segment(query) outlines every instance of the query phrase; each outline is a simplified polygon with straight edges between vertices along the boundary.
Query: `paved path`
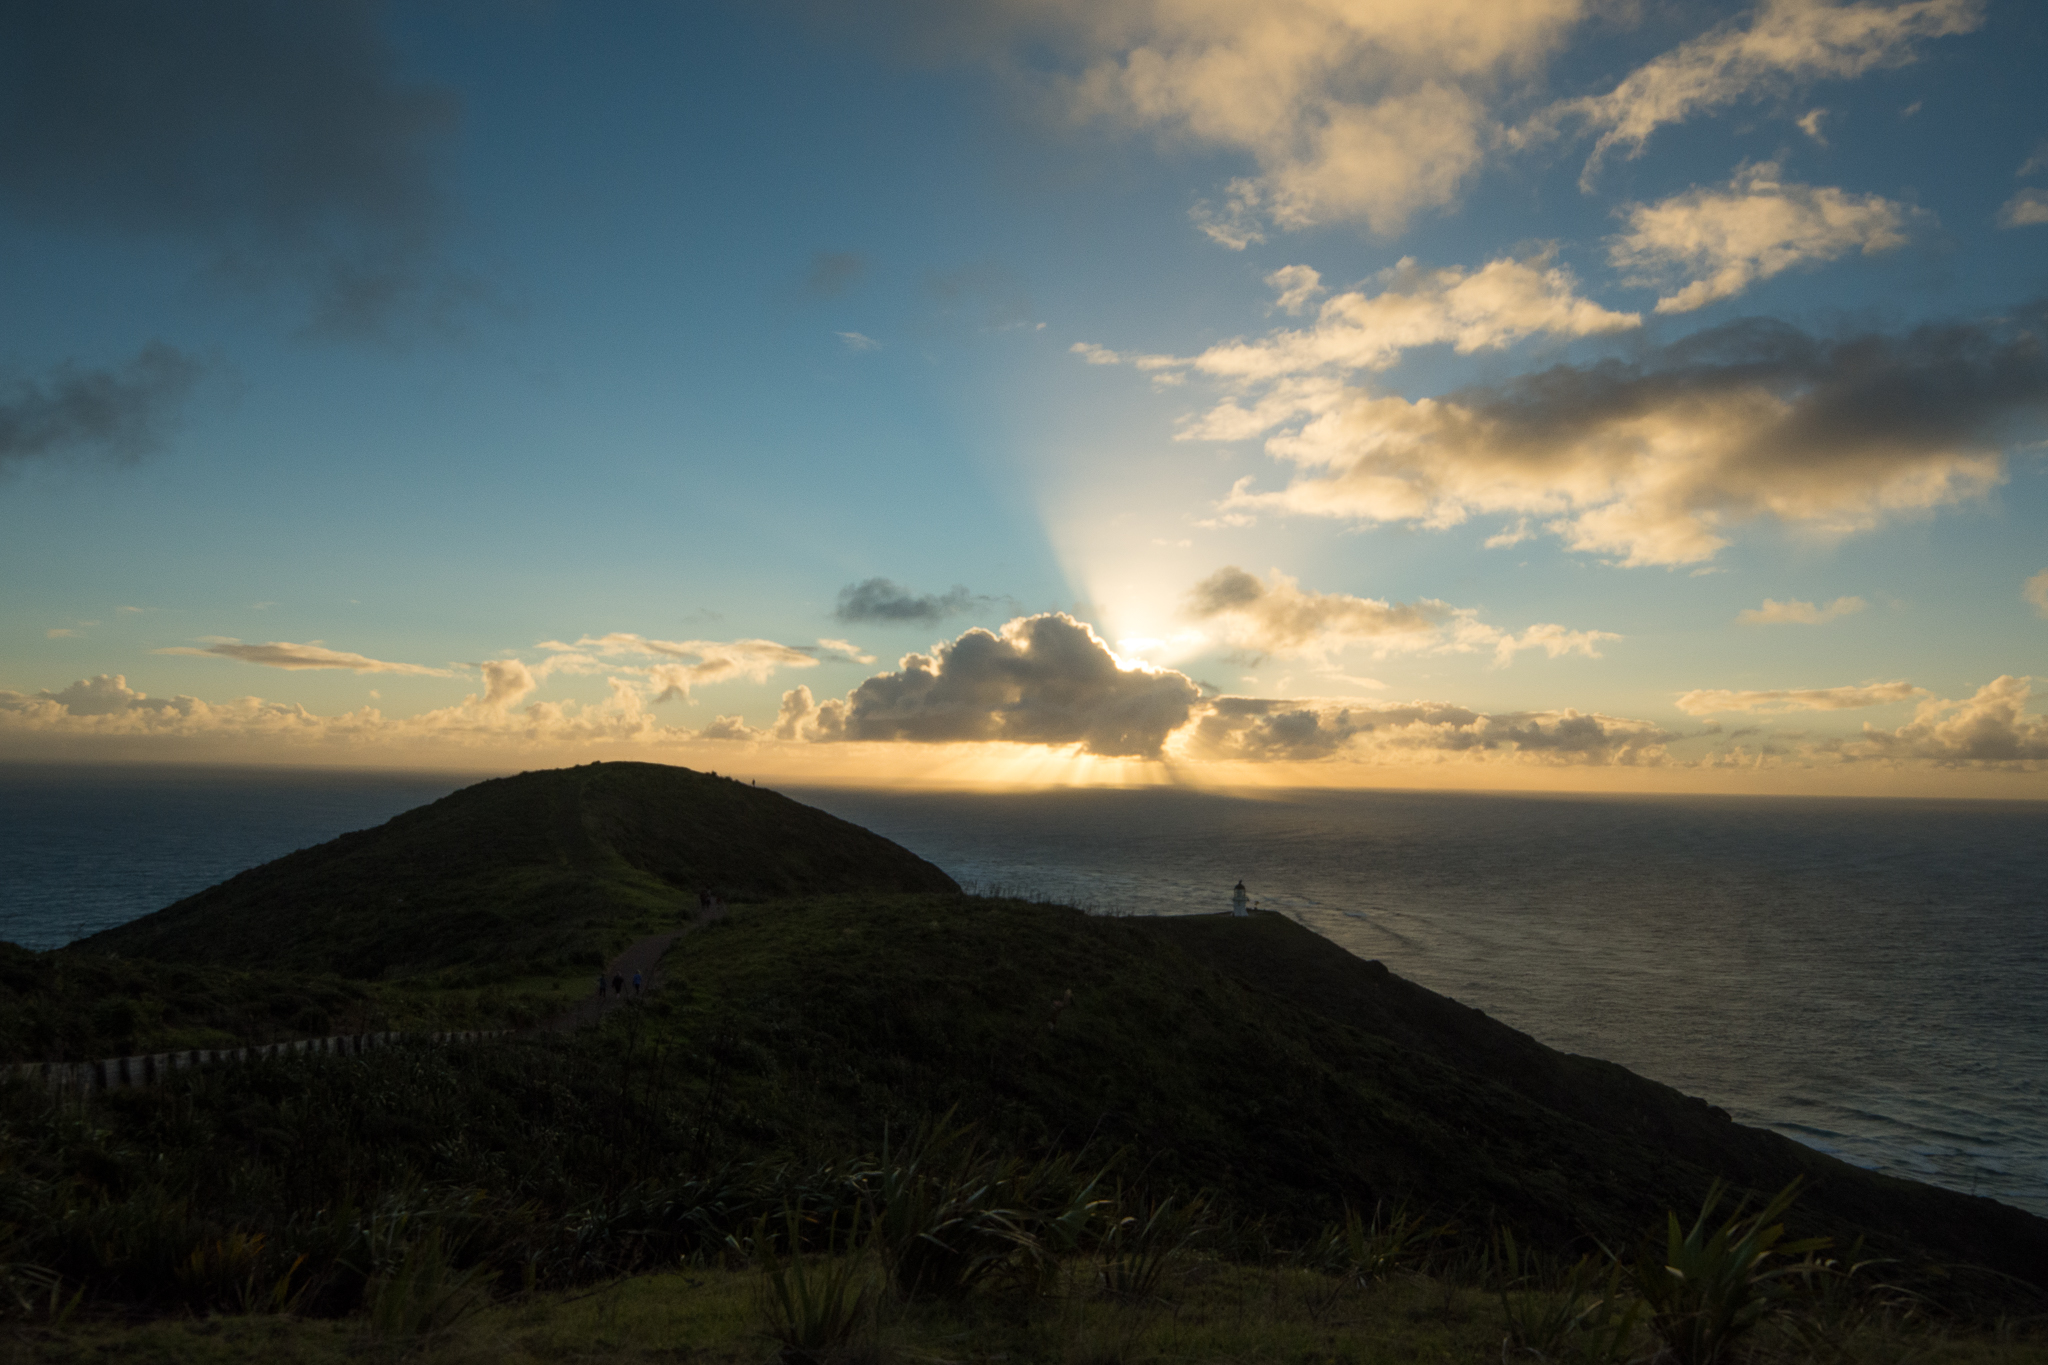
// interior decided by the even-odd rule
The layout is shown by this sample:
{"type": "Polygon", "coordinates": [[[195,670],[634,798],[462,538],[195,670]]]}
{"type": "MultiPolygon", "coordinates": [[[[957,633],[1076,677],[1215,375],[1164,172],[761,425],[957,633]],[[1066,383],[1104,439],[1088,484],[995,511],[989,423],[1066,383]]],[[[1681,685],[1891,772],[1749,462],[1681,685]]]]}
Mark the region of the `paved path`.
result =
{"type": "Polygon", "coordinates": [[[596,1023],[613,1010],[623,1007],[632,997],[631,979],[636,971],[644,976],[644,993],[650,994],[661,986],[664,978],[658,969],[662,959],[676,940],[699,926],[724,917],[726,911],[721,909],[700,917],[683,926],[641,939],[631,945],[606,967],[607,980],[615,976],[625,978],[627,995],[623,999],[609,992],[600,1000],[595,993],[595,973],[591,976],[588,993],[574,1005],[541,1027],[558,1032],[568,1032],[596,1023]]]}

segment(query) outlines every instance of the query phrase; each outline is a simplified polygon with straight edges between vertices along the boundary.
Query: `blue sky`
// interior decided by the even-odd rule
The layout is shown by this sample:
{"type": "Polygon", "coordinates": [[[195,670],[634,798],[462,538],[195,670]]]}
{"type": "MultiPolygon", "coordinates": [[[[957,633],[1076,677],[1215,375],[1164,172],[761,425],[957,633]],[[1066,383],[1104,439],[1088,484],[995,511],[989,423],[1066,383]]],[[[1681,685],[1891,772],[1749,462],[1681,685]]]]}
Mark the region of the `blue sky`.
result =
{"type": "Polygon", "coordinates": [[[1705,5],[1044,2],[943,7],[197,5],[86,4],[12,18],[0,119],[0,665],[0,757],[513,767],[632,756],[811,780],[1316,782],[2041,795],[2048,739],[2028,678],[2047,673],[2048,111],[2038,94],[2048,23],[2036,6],[1958,1],[1705,5]]]}

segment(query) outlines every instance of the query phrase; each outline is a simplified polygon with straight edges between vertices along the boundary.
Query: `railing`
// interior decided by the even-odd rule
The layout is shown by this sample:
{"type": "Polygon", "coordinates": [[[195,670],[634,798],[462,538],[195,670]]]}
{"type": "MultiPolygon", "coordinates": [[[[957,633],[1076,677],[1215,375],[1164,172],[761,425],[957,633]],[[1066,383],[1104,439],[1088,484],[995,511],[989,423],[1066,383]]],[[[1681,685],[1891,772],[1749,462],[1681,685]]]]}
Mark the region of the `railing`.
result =
{"type": "Polygon", "coordinates": [[[476,1042],[507,1035],[511,1030],[418,1033],[384,1032],[296,1040],[249,1047],[186,1050],[74,1063],[27,1063],[0,1067],[0,1076],[33,1081],[40,1080],[54,1090],[90,1093],[156,1084],[177,1072],[204,1065],[235,1063],[295,1055],[358,1055],[406,1041],[423,1041],[436,1044],[476,1042]]]}

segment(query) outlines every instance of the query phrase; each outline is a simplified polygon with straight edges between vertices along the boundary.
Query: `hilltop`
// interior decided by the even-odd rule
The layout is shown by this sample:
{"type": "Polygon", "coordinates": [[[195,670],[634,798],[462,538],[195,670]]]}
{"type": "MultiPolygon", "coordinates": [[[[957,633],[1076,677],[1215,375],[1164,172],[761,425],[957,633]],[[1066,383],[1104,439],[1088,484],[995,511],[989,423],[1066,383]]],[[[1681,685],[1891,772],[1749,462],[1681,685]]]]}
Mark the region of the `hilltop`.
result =
{"type": "Polygon", "coordinates": [[[367,980],[477,964],[516,965],[539,975],[584,968],[636,933],[693,915],[702,890],[736,903],[818,892],[959,890],[946,873],[878,835],[771,791],[681,767],[620,761],[530,773],[478,783],[394,819],[254,868],[155,913],[81,940],[73,949],[166,961],[337,974],[367,980]]]}

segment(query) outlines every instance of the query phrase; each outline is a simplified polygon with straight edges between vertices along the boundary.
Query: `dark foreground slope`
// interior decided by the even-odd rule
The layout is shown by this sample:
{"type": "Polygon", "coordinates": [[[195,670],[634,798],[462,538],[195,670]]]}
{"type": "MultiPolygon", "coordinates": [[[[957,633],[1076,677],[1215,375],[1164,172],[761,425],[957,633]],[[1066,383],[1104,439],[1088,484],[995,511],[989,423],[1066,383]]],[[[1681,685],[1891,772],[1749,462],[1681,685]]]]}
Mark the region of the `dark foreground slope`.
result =
{"type": "Polygon", "coordinates": [[[815,892],[957,890],[943,871],[869,831],[773,792],[682,768],[644,763],[604,763],[485,781],[389,821],[263,865],[150,915],[83,940],[75,948],[151,959],[325,972],[366,979],[462,964],[532,961],[540,971],[614,948],[632,929],[673,922],[694,911],[701,889],[736,902],[815,892]]]}
{"type": "Polygon", "coordinates": [[[689,939],[680,950],[694,998],[673,1023],[684,1039],[720,1039],[730,1073],[722,1081],[759,1136],[824,1150],[858,1141],[886,1118],[900,1125],[956,1108],[1025,1145],[1124,1145],[1151,1178],[1214,1189],[1294,1237],[1376,1199],[1406,1200],[1481,1228],[1498,1218],[1555,1247],[1589,1236],[1625,1246],[1670,1210],[1693,1210],[1716,1177],[1764,1193],[1803,1178],[1802,1221],[1846,1241],[1867,1232],[1877,1247],[1917,1262],[1974,1262],[2048,1288],[2048,1223],[1998,1203],[1860,1171],[1605,1062],[1561,1054],[1473,1010],[1405,981],[1278,916],[1116,920],[1016,902],[843,899],[767,907],[689,939]],[[1074,996],[1053,1024],[1053,1000],[1074,996]]]}

